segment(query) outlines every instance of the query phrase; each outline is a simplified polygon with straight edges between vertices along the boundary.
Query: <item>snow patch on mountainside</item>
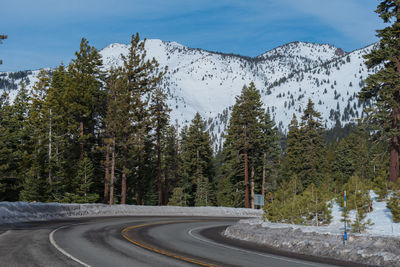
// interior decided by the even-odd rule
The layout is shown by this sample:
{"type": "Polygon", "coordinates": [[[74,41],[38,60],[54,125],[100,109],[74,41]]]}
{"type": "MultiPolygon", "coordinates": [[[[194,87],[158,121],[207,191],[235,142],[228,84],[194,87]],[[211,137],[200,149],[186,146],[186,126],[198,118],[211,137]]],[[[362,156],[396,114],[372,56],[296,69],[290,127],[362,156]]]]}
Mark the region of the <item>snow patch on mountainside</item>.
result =
{"type": "MultiPolygon", "coordinates": [[[[331,45],[300,42],[294,42],[274,49],[254,58],[237,55],[214,52],[190,48],[174,42],[166,42],[156,39],[149,39],[145,45],[147,59],[155,58],[159,63],[161,68],[168,67],[168,71],[163,80],[162,86],[169,94],[168,103],[172,109],[171,118],[172,124],[176,121],[181,125],[189,123],[198,111],[208,123],[209,128],[216,142],[221,142],[220,136],[226,127],[229,118],[230,110],[243,87],[253,81],[260,91],[264,105],[270,112],[282,131],[285,132],[294,113],[299,118],[309,98],[314,101],[316,109],[322,114],[326,127],[331,127],[338,121],[345,124],[363,116],[362,110],[365,104],[358,101],[356,96],[363,84],[365,78],[376,70],[368,70],[364,64],[363,56],[372,49],[374,45],[348,53],[331,45]]],[[[104,70],[122,65],[121,53],[126,56],[129,50],[129,45],[115,43],[111,44],[100,51],[104,64],[104,70]]],[[[0,79],[4,80],[2,88],[15,89],[21,81],[25,81],[30,89],[35,82],[38,71],[32,71],[23,78],[19,78],[11,73],[0,73],[0,79]]],[[[15,91],[10,90],[14,96],[15,91]]]]}

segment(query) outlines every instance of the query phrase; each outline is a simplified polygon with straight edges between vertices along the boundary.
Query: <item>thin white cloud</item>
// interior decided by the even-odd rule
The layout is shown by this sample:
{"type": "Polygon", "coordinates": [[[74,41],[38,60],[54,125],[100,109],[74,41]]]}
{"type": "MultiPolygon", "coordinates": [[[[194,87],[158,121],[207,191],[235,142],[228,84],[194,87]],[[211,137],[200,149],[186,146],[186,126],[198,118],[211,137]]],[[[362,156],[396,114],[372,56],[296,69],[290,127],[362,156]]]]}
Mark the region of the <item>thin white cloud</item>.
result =
{"type": "Polygon", "coordinates": [[[336,0],[332,1],[312,0],[280,0],[285,2],[289,5],[295,8],[300,12],[311,15],[318,18],[322,23],[326,23],[337,31],[340,32],[349,38],[359,41],[371,40],[371,37],[374,36],[376,29],[382,27],[382,24],[378,15],[374,13],[375,7],[375,3],[378,4],[378,0],[373,2],[365,0],[336,0]]]}

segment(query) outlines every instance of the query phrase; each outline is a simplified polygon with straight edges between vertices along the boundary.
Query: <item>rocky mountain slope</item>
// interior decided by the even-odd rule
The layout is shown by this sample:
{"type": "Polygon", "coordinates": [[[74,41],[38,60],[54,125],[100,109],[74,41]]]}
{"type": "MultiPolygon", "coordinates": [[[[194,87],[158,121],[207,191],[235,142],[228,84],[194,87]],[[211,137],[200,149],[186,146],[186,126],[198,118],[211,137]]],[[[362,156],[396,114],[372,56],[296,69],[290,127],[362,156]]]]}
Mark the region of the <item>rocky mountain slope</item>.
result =
{"type": "MultiPolygon", "coordinates": [[[[216,142],[220,143],[220,137],[228,122],[230,110],[243,86],[253,81],[261,93],[264,105],[270,112],[281,131],[285,132],[294,113],[299,118],[309,98],[313,100],[318,110],[322,115],[327,128],[331,127],[338,121],[345,124],[363,116],[363,104],[355,97],[363,85],[365,77],[377,70],[368,70],[364,64],[363,56],[372,49],[373,45],[346,54],[342,49],[326,44],[295,42],[284,45],[253,58],[230,54],[226,54],[190,48],[174,42],[166,42],[156,39],[146,40],[146,49],[148,59],[153,57],[159,62],[161,67],[168,66],[168,72],[164,78],[163,85],[170,94],[169,104],[173,110],[171,116],[172,122],[176,121],[181,125],[189,122],[197,111],[206,119],[216,142]]],[[[37,71],[10,72],[0,73],[1,82],[0,88],[4,90],[11,90],[11,94],[15,96],[15,90],[23,79],[31,87],[36,80],[37,71]]],[[[104,68],[108,69],[112,66],[122,65],[120,54],[128,53],[128,45],[115,43],[108,46],[100,51],[103,58],[104,68]]]]}

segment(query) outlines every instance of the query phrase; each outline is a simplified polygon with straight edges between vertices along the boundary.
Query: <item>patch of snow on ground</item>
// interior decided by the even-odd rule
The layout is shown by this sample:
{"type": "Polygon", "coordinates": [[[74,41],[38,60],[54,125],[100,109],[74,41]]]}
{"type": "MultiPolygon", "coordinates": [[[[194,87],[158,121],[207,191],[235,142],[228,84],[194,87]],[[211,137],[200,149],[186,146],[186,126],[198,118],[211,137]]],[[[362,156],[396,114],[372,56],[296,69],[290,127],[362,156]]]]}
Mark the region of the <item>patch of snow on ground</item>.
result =
{"type": "MultiPolygon", "coordinates": [[[[310,226],[265,222],[260,219],[251,219],[241,220],[236,224],[227,228],[224,235],[230,238],[240,239],[265,245],[296,253],[333,258],[340,260],[368,264],[383,266],[400,266],[400,223],[394,223],[389,209],[386,208],[386,201],[378,202],[376,194],[371,190],[370,195],[373,202],[373,211],[367,214],[366,220],[370,219],[374,224],[367,228],[366,232],[361,234],[350,233],[348,242],[346,246],[343,245],[343,241],[344,223],[340,221],[342,217],[341,208],[338,204],[333,203],[332,208],[332,222],[326,226],[310,226]]],[[[350,214],[350,219],[355,216],[354,210],[350,214]]]]}
{"type": "MultiPolygon", "coordinates": [[[[374,225],[368,226],[366,232],[358,235],[381,236],[395,236],[400,237],[400,223],[394,223],[392,217],[390,210],[386,206],[386,201],[377,202],[377,195],[372,191],[370,191],[370,195],[373,202],[373,211],[367,214],[366,220],[370,219],[374,225]]],[[[334,202],[331,209],[333,218],[330,224],[326,226],[311,226],[277,223],[265,222],[259,219],[242,220],[251,225],[260,225],[264,227],[285,228],[289,227],[295,229],[299,229],[304,232],[313,232],[338,235],[343,235],[344,231],[344,222],[342,222],[342,208],[335,202],[334,202]]],[[[355,216],[355,212],[353,209],[350,213],[350,220],[354,220],[355,216]]]]}

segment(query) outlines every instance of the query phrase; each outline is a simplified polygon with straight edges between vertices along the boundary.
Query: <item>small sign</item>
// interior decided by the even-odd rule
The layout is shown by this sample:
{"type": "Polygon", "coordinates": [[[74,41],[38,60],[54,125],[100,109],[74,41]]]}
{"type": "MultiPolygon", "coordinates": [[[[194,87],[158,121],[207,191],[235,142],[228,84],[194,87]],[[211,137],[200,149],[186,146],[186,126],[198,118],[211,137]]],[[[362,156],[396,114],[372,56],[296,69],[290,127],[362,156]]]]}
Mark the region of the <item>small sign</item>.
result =
{"type": "Polygon", "coordinates": [[[264,196],[261,194],[255,194],[254,197],[254,204],[259,206],[263,206],[264,204],[264,196]]]}

